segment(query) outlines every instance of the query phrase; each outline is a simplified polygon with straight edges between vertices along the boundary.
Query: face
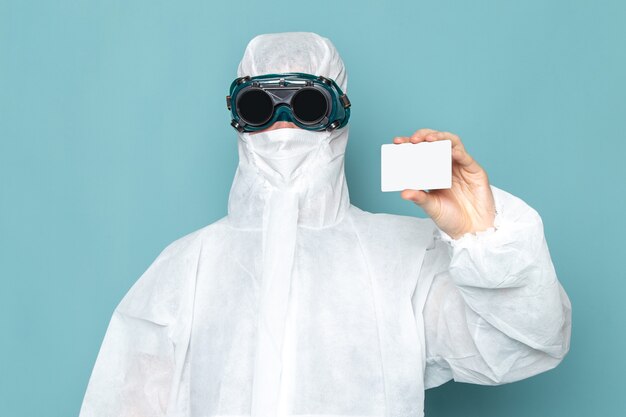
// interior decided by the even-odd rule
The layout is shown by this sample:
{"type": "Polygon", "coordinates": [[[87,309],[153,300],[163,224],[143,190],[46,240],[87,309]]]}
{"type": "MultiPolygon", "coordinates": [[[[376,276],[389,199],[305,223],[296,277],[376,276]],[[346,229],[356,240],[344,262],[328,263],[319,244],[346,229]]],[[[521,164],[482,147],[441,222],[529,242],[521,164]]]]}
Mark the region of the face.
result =
{"type": "Polygon", "coordinates": [[[257,133],[264,132],[277,129],[284,128],[298,128],[298,127],[295,123],[283,121],[277,121],[269,127],[265,129],[254,132],[249,133],[253,135],[257,133]]]}

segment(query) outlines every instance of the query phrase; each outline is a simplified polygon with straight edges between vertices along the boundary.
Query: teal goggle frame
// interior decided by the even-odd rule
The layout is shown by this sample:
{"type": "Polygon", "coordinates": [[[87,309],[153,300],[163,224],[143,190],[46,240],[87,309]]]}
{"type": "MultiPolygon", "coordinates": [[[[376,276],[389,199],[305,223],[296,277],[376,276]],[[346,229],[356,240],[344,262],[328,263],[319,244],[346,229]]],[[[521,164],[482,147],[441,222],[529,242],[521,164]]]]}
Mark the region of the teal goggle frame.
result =
{"type": "Polygon", "coordinates": [[[231,124],[235,129],[241,132],[252,132],[265,129],[278,121],[287,121],[292,122],[302,129],[317,131],[327,130],[331,131],[345,126],[349,120],[351,104],[347,96],[342,91],[335,81],[326,77],[303,73],[284,73],[280,74],[266,74],[252,77],[248,76],[239,77],[232,82],[230,88],[230,94],[226,97],[227,107],[231,112],[232,119],[231,124]]]}

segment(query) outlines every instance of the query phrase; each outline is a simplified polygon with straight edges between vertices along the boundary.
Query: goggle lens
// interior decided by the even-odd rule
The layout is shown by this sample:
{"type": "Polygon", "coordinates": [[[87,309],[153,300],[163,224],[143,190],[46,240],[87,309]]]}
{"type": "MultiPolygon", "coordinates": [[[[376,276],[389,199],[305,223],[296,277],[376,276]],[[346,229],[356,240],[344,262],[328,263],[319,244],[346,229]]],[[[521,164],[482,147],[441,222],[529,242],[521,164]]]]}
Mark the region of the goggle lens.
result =
{"type": "Polygon", "coordinates": [[[294,116],[302,123],[309,124],[314,124],[322,120],[326,114],[328,109],[328,104],[326,98],[323,93],[316,89],[310,88],[305,88],[298,91],[293,97],[291,101],[291,105],[294,116]]]}
{"type": "Polygon", "coordinates": [[[237,110],[242,118],[249,124],[254,125],[261,125],[267,122],[272,117],[274,104],[270,96],[264,91],[260,89],[251,88],[247,91],[243,92],[237,101],[237,110]]]}

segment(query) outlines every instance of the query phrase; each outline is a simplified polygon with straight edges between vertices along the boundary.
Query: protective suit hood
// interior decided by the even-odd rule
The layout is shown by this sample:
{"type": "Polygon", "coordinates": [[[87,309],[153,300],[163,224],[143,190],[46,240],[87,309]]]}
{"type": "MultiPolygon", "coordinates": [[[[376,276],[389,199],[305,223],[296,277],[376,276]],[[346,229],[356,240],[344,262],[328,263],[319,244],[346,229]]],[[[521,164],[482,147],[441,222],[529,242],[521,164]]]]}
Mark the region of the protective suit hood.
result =
{"type": "MultiPolygon", "coordinates": [[[[318,228],[333,225],[343,217],[350,204],[344,169],[344,158],[349,130],[348,126],[329,132],[314,132],[296,128],[283,128],[253,134],[237,132],[239,163],[229,196],[228,215],[233,226],[243,228],[263,228],[263,221],[267,222],[269,213],[266,208],[271,196],[279,191],[294,193],[298,200],[298,226],[318,228]]],[[[345,93],[347,88],[347,74],[343,63],[333,44],[327,39],[313,33],[303,32],[258,35],[247,46],[238,68],[237,76],[290,72],[304,72],[333,78],[345,93]]]]}

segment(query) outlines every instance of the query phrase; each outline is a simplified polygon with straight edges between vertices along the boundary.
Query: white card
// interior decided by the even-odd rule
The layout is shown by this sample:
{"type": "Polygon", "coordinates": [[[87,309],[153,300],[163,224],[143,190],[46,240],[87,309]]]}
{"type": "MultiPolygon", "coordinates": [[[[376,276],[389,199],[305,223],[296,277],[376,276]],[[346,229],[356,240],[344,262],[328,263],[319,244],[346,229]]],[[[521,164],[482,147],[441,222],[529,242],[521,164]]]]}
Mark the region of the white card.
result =
{"type": "Polygon", "coordinates": [[[452,167],[451,146],[451,140],[439,140],[431,142],[393,144],[382,144],[381,149],[381,188],[382,192],[397,191],[407,189],[426,190],[451,188],[452,167]]]}

